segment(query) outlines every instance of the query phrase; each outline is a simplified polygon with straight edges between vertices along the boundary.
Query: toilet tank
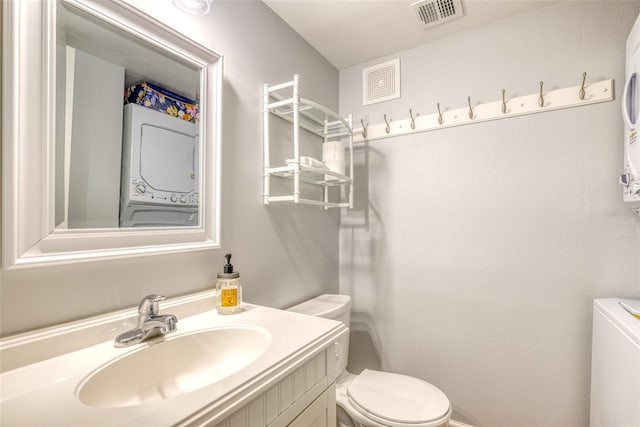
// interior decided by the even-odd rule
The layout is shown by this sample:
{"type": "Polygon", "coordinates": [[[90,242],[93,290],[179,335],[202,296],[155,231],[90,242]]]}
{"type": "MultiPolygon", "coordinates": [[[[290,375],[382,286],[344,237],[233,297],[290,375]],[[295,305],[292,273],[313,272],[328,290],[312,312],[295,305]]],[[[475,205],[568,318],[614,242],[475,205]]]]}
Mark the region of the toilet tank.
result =
{"type": "MultiPolygon", "coordinates": [[[[343,322],[348,328],[350,325],[350,320],[351,298],[347,295],[324,294],[289,308],[288,311],[325,318],[343,322]]],[[[345,334],[337,342],[336,349],[337,363],[336,361],[338,375],[345,371],[347,365],[349,349],[349,334],[345,334]]]]}

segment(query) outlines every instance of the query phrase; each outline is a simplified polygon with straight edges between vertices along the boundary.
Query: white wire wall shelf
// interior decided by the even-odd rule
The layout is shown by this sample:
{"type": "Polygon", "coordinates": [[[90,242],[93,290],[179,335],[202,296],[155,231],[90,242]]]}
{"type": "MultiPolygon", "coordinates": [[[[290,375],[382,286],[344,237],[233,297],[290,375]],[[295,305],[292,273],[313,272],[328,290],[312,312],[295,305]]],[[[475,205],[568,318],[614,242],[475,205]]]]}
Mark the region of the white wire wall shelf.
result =
{"type": "Polygon", "coordinates": [[[353,136],[351,115],[343,117],[322,105],[300,97],[299,75],[294,75],[291,81],[275,85],[263,85],[263,151],[264,159],[263,192],[263,202],[266,206],[272,203],[283,202],[317,205],[326,208],[353,208],[353,136]],[[339,141],[345,142],[348,153],[348,173],[344,174],[326,169],[301,164],[299,131],[300,127],[320,137],[322,142],[339,141]],[[270,163],[270,122],[272,114],[292,123],[293,137],[293,159],[289,160],[287,165],[272,167],[270,163]],[[271,195],[271,180],[272,176],[292,180],[292,193],[285,195],[271,195]],[[316,200],[301,197],[301,182],[323,187],[323,200],[316,200]],[[339,191],[340,199],[337,203],[329,201],[329,191],[330,187],[346,187],[348,191],[339,191]],[[282,91],[292,91],[290,96],[283,95],[282,91]]]}
{"type": "MultiPolygon", "coordinates": [[[[300,165],[300,180],[306,183],[330,187],[335,186],[339,186],[347,184],[351,184],[352,180],[349,176],[335,172],[329,170],[300,165]],[[329,179],[328,176],[334,177],[329,179]]],[[[276,176],[284,178],[293,179],[293,175],[295,168],[292,164],[291,166],[278,167],[270,168],[269,171],[272,176],[276,176]]]]}
{"type": "Polygon", "coordinates": [[[502,94],[502,100],[474,105],[469,97],[465,107],[441,111],[440,104],[436,104],[434,113],[423,115],[415,114],[413,110],[409,108],[409,118],[398,120],[393,120],[385,114],[383,123],[369,126],[361,119],[362,127],[354,130],[354,144],[369,141],[477,123],[557,110],[610,101],[614,100],[614,83],[612,79],[585,84],[586,73],[584,73],[582,85],[558,89],[546,92],[543,91],[543,82],[540,82],[540,89],[538,93],[507,99],[503,89],[502,94]]]}

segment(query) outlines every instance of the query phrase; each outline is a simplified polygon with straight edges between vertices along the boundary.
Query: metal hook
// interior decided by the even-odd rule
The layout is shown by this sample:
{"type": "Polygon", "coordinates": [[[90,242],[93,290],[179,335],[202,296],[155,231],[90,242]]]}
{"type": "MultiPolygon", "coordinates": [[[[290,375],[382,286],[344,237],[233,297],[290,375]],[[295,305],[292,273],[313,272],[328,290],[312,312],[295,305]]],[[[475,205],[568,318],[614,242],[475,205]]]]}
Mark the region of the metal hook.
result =
{"type": "Polygon", "coordinates": [[[386,125],[385,131],[388,135],[390,132],[390,127],[388,119],[386,114],[384,114],[384,118],[386,125]]]}
{"type": "Polygon", "coordinates": [[[469,114],[468,112],[468,114],[470,119],[473,119],[474,117],[473,110],[471,104],[470,97],[468,97],[469,114]]]}
{"type": "Polygon", "coordinates": [[[542,107],[544,106],[543,87],[543,81],[540,81],[540,89],[538,101],[539,106],[542,107]]]}
{"type": "Polygon", "coordinates": [[[411,118],[411,125],[410,123],[411,129],[415,129],[415,119],[413,115],[412,109],[409,109],[409,113],[411,118]]]}
{"type": "Polygon", "coordinates": [[[361,119],[362,129],[363,127],[362,136],[363,138],[367,138],[367,125],[365,124],[363,119],[361,119]]]}
{"type": "Polygon", "coordinates": [[[585,72],[583,72],[583,77],[582,81],[581,88],[579,91],[579,98],[580,100],[584,100],[585,96],[585,91],[584,87],[587,73],[585,72]]]}
{"type": "Polygon", "coordinates": [[[507,109],[505,98],[505,89],[502,89],[502,113],[506,115],[507,109]]]}
{"type": "Polygon", "coordinates": [[[441,104],[437,103],[438,115],[438,122],[441,126],[443,123],[443,119],[442,114],[440,110],[440,105],[441,104]]]}

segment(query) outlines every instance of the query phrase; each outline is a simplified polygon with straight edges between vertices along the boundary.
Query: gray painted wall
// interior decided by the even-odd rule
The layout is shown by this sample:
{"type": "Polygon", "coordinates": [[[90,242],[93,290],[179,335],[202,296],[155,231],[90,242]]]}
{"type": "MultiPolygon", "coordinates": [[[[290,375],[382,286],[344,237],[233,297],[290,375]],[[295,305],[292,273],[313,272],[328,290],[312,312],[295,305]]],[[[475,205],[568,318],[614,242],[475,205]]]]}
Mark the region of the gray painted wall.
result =
{"type": "MultiPolygon", "coordinates": [[[[617,296],[640,298],[640,220],[623,206],[617,179],[622,167],[622,124],[619,100],[607,103],[377,141],[358,151],[356,210],[342,218],[340,257],[340,291],[353,295],[355,319],[372,329],[384,369],[425,378],[446,392],[455,408],[454,417],[478,426],[498,427],[531,426],[582,427],[588,425],[592,298],[617,296]]],[[[383,113],[394,119],[407,119],[409,107],[421,115],[435,112],[437,102],[447,109],[465,106],[468,95],[475,103],[497,101],[505,87],[508,97],[535,93],[540,79],[548,89],[579,85],[583,71],[588,72],[588,81],[615,78],[617,100],[623,87],[625,38],[640,10],[640,2],[563,2],[340,72],[340,111],[374,124],[383,123],[383,113]],[[401,58],[402,98],[366,107],[361,106],[361,68],[396,57],[401,58]]]]}
{"type": "Polygon", "coordinates": [[[73,100],[70,155],[68,228],[117,228],[119,224],[119,213],[123,118],[122,109],[122,91],[125,79],[125,69],[75,48],[73,100]]]}
{"type": "Polygon", "coordinates": [[[2,336],[136,305],[142,296],[153,292],[173,296],[208,289],[214,286],[216,273],[222,269],[225,253],[232,251],[234,264],[241,274],[245,299],[251,302],[276,307],[284,307],[321,293],[338,291],[338,212],[305,206],[262,206],[262,84],[289,81],[294,73],[301,73],[304,95],[337,110],[338,103],[338,71],[323,58],[261,2],[214,2],[210,15],[197,18],[178,12],[170,1],[152,2],[133,0],[151,15],[179,32],[224,55],[224,80],[222,158],[222,249],[173,255],[140,257],[122,260],[81,263],[66,266],[0,271],[0,331],[2,336]]]}

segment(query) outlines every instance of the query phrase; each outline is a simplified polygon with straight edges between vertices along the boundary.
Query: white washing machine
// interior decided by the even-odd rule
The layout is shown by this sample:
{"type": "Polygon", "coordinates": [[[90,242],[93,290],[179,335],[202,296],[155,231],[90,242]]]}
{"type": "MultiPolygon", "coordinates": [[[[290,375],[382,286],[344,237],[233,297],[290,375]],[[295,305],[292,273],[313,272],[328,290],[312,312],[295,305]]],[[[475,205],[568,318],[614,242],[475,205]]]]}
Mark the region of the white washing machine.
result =
{"type": "Polygon", "coordinates": [[[611,298],[593,300],[593,325],[591,384],[590,427],[640,427],[640,316],[634,316],[630,311],[640,312],[640,301],[611,298]],[[625,309],[621,302],[630,310],[625,309]]]}
{"type": "Polygon", "coordinates": [[[622,109],[625,126],[624,137],[624,170],[619,179],[623,189],[623,199],[636,214],[640,215],[640,140],[638,133],[640,123],[640,15],[636,20],[626,44],[626,80],[622,100],[622,109]]]}
{"type": "Polygon", "coordinates": [[[198,226],[199,189],[198,180],[198,144],[197,125],[136,104],[127,104],[124,108],[124,121],[120,216],[120,227],[183,226],[198,226]]]}

